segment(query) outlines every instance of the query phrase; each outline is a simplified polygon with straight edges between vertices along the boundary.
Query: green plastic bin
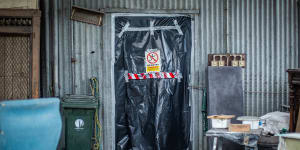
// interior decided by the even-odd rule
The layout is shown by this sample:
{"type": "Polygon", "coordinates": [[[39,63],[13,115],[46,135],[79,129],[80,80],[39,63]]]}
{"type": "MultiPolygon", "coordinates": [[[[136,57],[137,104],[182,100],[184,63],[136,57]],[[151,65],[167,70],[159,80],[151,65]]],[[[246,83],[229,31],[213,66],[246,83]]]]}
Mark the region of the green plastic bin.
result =
{"type": "Polygon", "coordinates": [[[94,126],[94,117],[98,104],[92,97],[88,96],[71,96],[64,98],[64,99],[62,103],[64,119],[65,129],[65,149],[68,150],[91,150],[93,146],[94,126]]]}

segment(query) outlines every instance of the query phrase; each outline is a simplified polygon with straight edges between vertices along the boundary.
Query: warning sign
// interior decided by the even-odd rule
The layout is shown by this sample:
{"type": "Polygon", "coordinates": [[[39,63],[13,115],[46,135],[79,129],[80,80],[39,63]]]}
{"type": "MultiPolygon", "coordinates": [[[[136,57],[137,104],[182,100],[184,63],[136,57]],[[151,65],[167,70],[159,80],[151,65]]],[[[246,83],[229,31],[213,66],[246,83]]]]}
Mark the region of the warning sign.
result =
{"type": "Polygon", "coordinates": [[[157,49],[148,49],[145,53],[145,60],[146,70],[147,74],[149,72],[160,72],[161,68],[161,64],[160,51],[157,49]]]}

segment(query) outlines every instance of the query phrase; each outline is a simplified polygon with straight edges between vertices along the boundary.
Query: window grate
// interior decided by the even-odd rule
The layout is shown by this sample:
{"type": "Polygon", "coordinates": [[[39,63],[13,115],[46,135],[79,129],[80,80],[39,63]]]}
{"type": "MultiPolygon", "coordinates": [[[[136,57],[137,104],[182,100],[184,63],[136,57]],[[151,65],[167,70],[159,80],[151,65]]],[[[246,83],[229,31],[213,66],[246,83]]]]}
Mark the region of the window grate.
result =
{"type": "Polygon", "coordinates": [[[31,60],[32,55],[31,38],[30,34],[20,34],[4,33],[0,33],[0,100],[24,99],[31,98],[31,60]]]}

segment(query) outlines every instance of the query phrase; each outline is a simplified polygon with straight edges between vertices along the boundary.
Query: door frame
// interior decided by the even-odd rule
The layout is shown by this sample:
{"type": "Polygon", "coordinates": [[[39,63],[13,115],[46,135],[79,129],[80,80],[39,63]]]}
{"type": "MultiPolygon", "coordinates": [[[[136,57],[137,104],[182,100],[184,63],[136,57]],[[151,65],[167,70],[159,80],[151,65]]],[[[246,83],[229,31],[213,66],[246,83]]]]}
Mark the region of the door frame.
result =
{"type": "MultiPolygon", "coordinates": [[[[101,73],[102,79],[100,79],[100,85],[102,84],[102,88],[100,87],[100,95],[103,95],[102,99],[103,103],[101,107],[100,116],[103,116],[102,122],[103,128],[102,139],[101,139],[104,150],[108,149],[115,150],[115,102],[116,104],[115,95],[114,68],[115,58],[115,18],[122,16],[143,16],[147,17],[152,16],[171,17],[178,16],[187,16],[191,18],[192,47],[191,52],[191,71],[189,79],[189,87],[199,78],[197,73],[192,69],[196,66],[193,55],[195,50],[195,44],[198,48],[197,40],[195,40],[195,30],[198,34],[198,30],[195,26],[195,22],[199,21],[198,19],[199,14],[194,14],[180,13],[172,14],[167,10],[165,14],[160,11],[160,13],[106,13],[104,18],[103,35],[103,39],[111,39],[109,40],[104,40],[103,46],[104,50],[101,54],[103,59],[103,70],[107,71],[101,73]]],[[[201,122],[202,118],[201,111],[201,101],[199,97],[199,90],[192,88],[188,88],[189,92],[189,100],[191,108],[191,125],[190,140],[192,145],[192,149],[197,150],[202,149],[202,126],[201,122]]]]}

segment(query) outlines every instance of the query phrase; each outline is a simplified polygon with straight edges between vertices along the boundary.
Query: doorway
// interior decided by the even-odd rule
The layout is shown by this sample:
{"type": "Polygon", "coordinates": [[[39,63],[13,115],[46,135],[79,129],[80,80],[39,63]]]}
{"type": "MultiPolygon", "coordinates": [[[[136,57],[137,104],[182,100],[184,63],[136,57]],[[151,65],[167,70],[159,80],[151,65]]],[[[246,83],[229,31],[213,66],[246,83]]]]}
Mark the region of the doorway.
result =
{"type": "Polygon", "coordinates": [[[114,36],[115,60],[114,67],[115,89],[116,104],[115,105],[115,145],[117,150],[164,150],[168,149],[177,150],[189,149],[191,145],[190,139],[191,123],[191,108],[189,98],[188,84],[191,64],[192,36],[192,22],[191,17],[183,15],[151,15],[142,14],[138,15],[124,15],[116,16],[114,22],[114,36]]]}

